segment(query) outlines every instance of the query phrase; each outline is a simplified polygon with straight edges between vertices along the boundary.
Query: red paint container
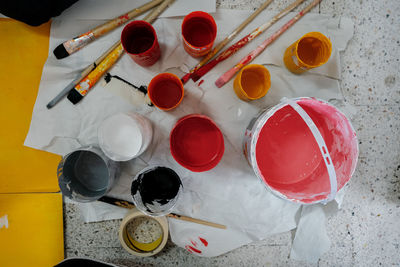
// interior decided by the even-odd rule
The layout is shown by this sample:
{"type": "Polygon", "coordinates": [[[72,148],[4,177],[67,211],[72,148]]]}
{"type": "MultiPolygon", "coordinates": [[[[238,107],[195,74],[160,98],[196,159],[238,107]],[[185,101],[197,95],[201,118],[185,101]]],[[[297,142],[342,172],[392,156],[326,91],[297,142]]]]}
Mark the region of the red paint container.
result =
{"type": "Polygon", "coordinates": [[[181,28],[184,48],[191,56],[196,57],[200,57],[205,55],[211,50],[215,40],[217,32],[217,27],[215,21],[211,15],[205,12],[200,11],[196,11],[186,15],[183,21],[181,28]]]}
{"type": "Polygon", "coordinates": [[[181,118],[176,124],[172,130],[170,136],[170,150],[172,155],[177,162],[184,167],[194,172],[200,172],[207,171],[215,167],[220,161],[224,153],[224,139],[222,134],[218,127],[209,117],[198,114],[192,114],[181,118]]]}
{"type": "Polygon", "coordinates": [[[157,36],[155,30],[152,25],[147,22],[139,20],[131,22],[125,26],[121,34],[121,42],[124,49],[135,62],[140,65],[146,67],[155,64],[161,55],[160,48],[158,42],[157,36]]]}
{"type": "Polygon", "coordinates": [[[274,107],[261,113],[258,117],[252,120],[245,133],[244,152],[255,173],[272,192],[282,198],[295,202],[304,204],[325,203],[334,199],[335,195],[350,179],[355,170],[358,156],[358,143],[356,135],[348,119],[335,107],[324,101],[311,98],[298,98],[286,100],[274,107]]]}
{"type": "Polygon", "coordinates": [[[184,88],[182,83],[180,79],[176,75],[169,73],[161,73],[154,77],[151,81],[148,87],[148,91],[149,97],[152,103],[157,107],[163,110],[170,110],[178,106],[181,102],[183,98],[184,94],[184,88]]]}

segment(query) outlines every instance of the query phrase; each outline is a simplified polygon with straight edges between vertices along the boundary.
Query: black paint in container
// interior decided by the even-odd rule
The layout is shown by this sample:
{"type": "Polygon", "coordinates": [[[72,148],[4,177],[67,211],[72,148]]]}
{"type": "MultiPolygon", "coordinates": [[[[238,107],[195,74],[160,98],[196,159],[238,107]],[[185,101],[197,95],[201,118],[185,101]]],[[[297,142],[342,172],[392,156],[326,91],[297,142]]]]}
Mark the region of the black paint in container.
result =
{"type": "Polygon", "coordinates": [[[175,171],[169,168],[160,166],[149,167],[140,172],[135,178],[132,183],[131,190],[133,201],[137,208],[144,213],[151,216],[162,216],[168,214],[176,204],[182,187],[181,179],[175,171]]]}

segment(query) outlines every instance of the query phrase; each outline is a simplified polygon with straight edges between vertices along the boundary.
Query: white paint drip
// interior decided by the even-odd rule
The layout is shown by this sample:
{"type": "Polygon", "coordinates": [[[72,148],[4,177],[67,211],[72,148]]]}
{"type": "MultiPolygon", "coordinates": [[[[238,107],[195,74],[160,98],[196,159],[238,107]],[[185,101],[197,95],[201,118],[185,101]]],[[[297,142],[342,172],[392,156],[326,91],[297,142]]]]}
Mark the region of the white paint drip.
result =
{"type": "Polygon", "coordinates": [[[9,224],[8,223],[8,216],[7,214],[2,217],[0,217],[0,229],[4,227],[8,229],[9,224]]]}

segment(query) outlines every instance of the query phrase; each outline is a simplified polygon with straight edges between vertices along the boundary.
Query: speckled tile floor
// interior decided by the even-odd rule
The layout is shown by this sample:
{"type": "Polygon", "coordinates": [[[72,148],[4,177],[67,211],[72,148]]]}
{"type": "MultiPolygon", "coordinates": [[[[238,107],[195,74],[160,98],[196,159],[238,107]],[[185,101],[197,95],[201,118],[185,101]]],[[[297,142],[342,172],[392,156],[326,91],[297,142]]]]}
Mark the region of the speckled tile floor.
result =
{"type": "MultiPolygon", "coordinates": [[[[216,258],[200,258],[192,255],[170,243],[159,255],[149,258],[139,258],[132,256],[123,250],[116,238],[120,220],[97,223],[83,224],[74,206],[69,204],[65,205],[65,244],[67,257],[84,256],[118,264],[124,266],[317,266],[400,266],[400,95],[400,1],[396,0],[324,0],[315,11],[334,16],[347,16],[355,22],[355,33],[346,50],[341,56],[342,68],[342,91],[346,100],[356,108],[357,114],[353,120],[353,125],[358,135],[360,147],[360,158],[356,171],[348,186],[342,208],[338,213],[328,219],[327,230],[332,242],[331,249],[315,264],[293,261],[288,258],[291,245],[291,232],[273,236],[265,240],[248,245],[216,258]]],[[[217,0],[218,8],[251,9],[258,7],[262,0],[217,0]]],[[[275,0],[268,9],[278,11],[290,1],[284,0],[275,0]]]]}

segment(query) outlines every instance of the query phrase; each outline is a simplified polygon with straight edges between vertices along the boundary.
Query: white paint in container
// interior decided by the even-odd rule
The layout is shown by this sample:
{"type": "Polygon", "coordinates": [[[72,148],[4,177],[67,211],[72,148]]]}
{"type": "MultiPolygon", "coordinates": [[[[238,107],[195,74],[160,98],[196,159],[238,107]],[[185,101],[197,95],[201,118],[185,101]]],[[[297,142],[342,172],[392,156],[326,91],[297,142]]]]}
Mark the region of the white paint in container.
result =
{"type": "Polygon", "coordinates": [[[112,116],[103,121],[98,130],[98,137],[100,146],[102,150],[106,155],[106,156],[115,161],[127,161],[136,157],[137,157],[145,151],[151,142],[153,133],[151,124],[149,120],[141,115],[133,112],[128,112],[126,113],[119,113],[112,116]]]}

